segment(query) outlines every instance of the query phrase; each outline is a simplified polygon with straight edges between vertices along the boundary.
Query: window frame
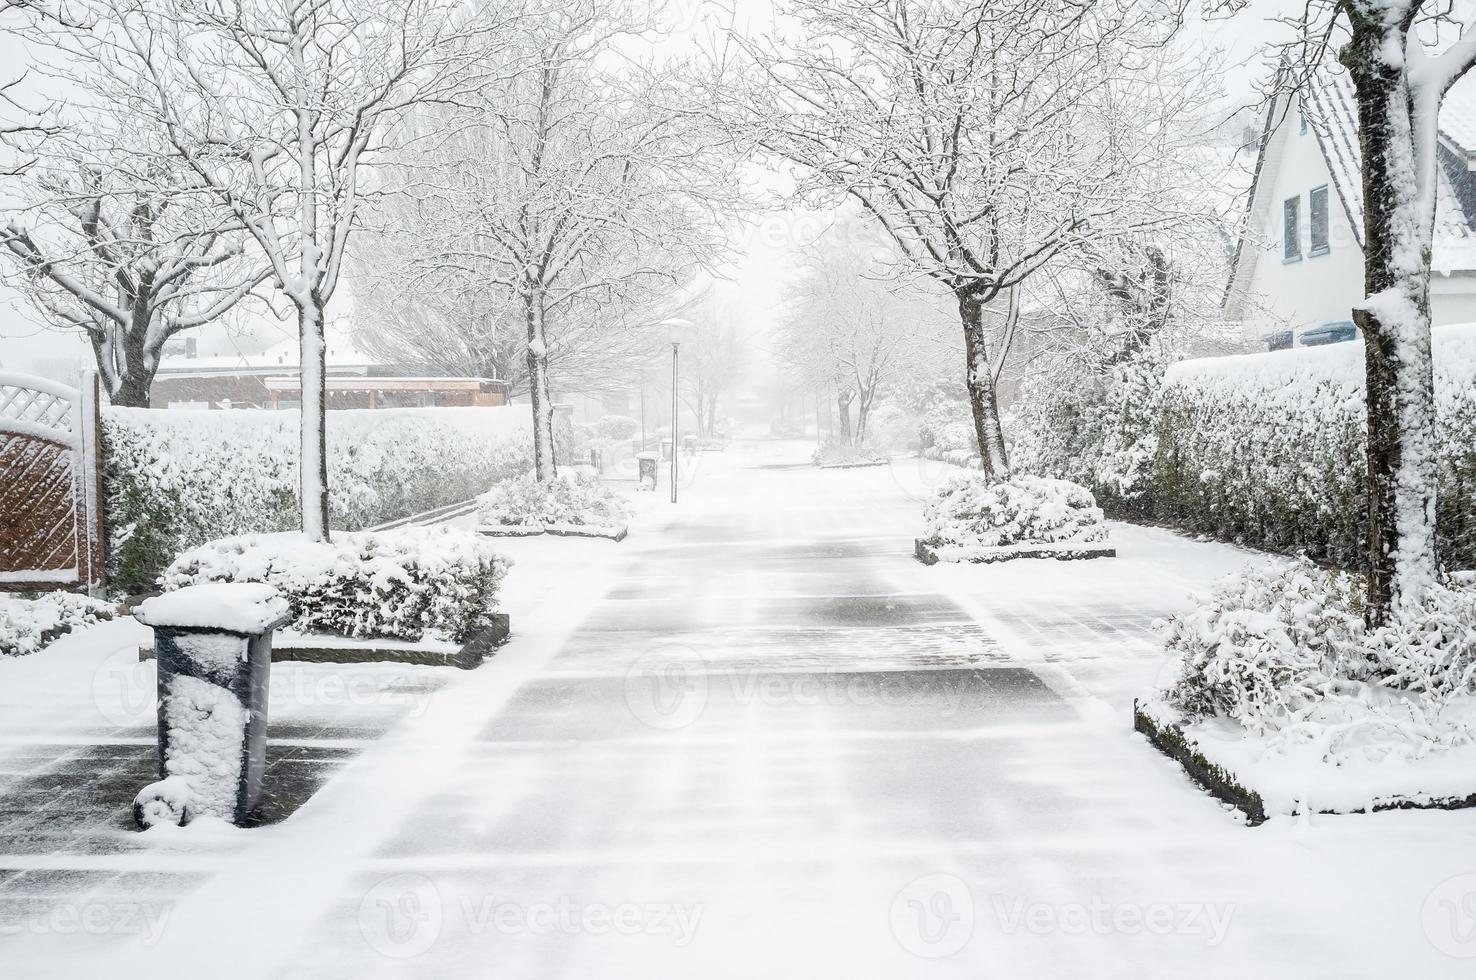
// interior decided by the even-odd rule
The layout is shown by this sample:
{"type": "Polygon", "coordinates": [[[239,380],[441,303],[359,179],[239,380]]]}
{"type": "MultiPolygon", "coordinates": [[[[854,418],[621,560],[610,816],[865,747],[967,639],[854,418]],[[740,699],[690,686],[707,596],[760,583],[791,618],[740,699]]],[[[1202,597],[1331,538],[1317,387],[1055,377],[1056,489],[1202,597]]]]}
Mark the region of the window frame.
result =
{"type": "Polygon", "coordinates": [[[1284,199],[1282,216],[1283,250],[1282,261],[1287,264],[1301,261],[1303,257],[1301,238],[1301,194],[1284,199]]]}
{"type": "Polygon", "coordinates": [[[1330,253],[1330,232],[1331,202],[1329,185],[1324,184],[1311,189],[1308,194],[1309,257],[1323,256],[1330,253]],[[1322,197],[1323,223],[1321,244],[1317,240],[1316,210],[1315,200],[1320,191],[1322,197]]]}

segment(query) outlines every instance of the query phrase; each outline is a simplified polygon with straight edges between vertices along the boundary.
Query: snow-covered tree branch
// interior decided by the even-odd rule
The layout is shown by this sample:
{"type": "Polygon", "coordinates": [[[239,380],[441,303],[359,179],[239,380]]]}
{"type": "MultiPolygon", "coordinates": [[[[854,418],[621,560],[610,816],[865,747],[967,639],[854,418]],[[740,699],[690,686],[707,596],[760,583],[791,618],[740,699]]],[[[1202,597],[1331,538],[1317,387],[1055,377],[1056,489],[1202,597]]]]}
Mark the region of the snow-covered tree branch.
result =
{"type": "Polygon", "coordinates": [[[271,5],[246,2],[201,3],[178,0],[142,5],[123,0],[95,0],[92,10],[100,27],[74,43],[83,56],[128,73],[137,93],[130,105],[142,124],[158,128],[181,163],[226,207],[264,255],[273,283],[296,309],[301,346],[303,531],[319,540],[329,534],[324,412],[325,388],[323,324],[339,286],[348,242],[360,225],[372,167],[411,108],[433,101],[457,101],[479,86],[470,70],[484,44],[498,42],[505,24],[487,8],[466,9],[448,0],[296,0],[271,5]]]}
{"type": "Polygon", "coordinates": [[[884,228],[908,264],[952,293],[964,333],[967,383],[983,465],[998,477],[1009,473],[995,387],[998,351],[991,349],[986,312],[1056,259],[1082,245],[1175,223],[1182,217],[1134,196],[1129,174],[1176,152],[1180,119],[1200,109],[1204,88],[1163,46],[1179,25],[1179,9],[1171,4],[1146,10],[1123,3],[1016,0],[1006,3],[800,0],[791,11],[797,28],[766,37],[733,37],[742,57],[717,61],[712,98],[753,147],[789,164],[803,191],[850,195],[884,228]]]}

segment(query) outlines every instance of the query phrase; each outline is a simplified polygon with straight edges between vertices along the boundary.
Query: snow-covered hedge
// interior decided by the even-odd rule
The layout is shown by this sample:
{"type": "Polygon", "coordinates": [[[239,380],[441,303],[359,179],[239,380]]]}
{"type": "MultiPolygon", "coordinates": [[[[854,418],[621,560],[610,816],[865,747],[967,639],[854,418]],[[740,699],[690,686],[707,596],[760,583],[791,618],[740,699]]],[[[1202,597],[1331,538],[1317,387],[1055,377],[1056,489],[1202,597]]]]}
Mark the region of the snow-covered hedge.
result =
{"type": "Polygon", "coordinates": [[[1157,445],[1157,409],[1165,364],[1155,350],[1126,363],[1114,366],[1103,375],[1049,372],[1025,381],[1006,430],[1012,438],[1011,463],[1016,470],[1071,481],[1088,487],[1108,514],[1144,517],[1153,510],[1152,478],[1157,445]]]}
{"type": "Polygon", "coordinates": [[[480,518],[484,524],[524,527],[582,526],[608,528],[625,524],[630,516],[628,500],[600,483],[598,478],[585,472],[563,469],[547,484],[539,483],[530,472],[499,483],[479,498],[480,518]]]}
{"type": "Polygon", "coordinates": [[[949,477],[924,507],[925,542],[933,547],[994,548],[1025,543],[1051,544],[1100,542],[1106,539],[1108,530],[1089,490],[1066,481],[1017,474],[1002,482],[995,482],[980,471],[963,471],[949,477]]]}
{"type": "MultiPolygon", "coordinates": [[[[1363,567],[1367,517],[1362,491],[1365,457],[1363,344],[1347,343],[1329,346],[1182,362],[1168,369],[1161,394],[1153,481],[1156,517],[1196,530],[1286,552],[1303,552],[1348,568],[1363,567]]],[[[1476,568],[1476,376],[1476,324],[1435,328],[1435,380],[1440,446],[1440,512],[1442,557],[1449,568],[1476,568]]]]}
{"type": "MultiPolygon", "coordinates": [[[[297,527],[298,412],[243,410],[207,412],[110,408],[104,415],[105,505],[110,535],[109,563],[112,581],[127,589],[147,586],[180,551],[221,537],[288,530],[297,527]]],[[[501,408],[330,411],[328,420],[330,502],[333,526],[355,531],[472,497],[492,483],[531,467],[530,417],[524,405],[501,408]]]]}
{"type": "Polygon", "coordinates": [[[1461,582],[1435,587],[1417,607],[1402,609],[1392,624],[1370,631],[1365,627],[1362,608],[1363,580],[1358,574],[1325,571],[1304,557],[1294,562],[1253,565],[1218,582],[1207,602],[1162,624],[1167,651],[1180,659],[1179,673],[1163,698],[1191,721],[1215,717],[1231,718],[1252,733],[1285,732],[1291,737],[1324,737],[1331,726],[1354,726],[1339,730],[1342,741],[1356,729],[1397,731],[1417,717],[1419,723],[1400,737],[1441,741],[1453,733],[1434,725],[1441,705],[1451,698],[1472,692],[1476,671],[1476,590],[1461,582]]]}
{"type": "Polygon", "coordinates": [[[167,592],[206,582],[263,582],[274,586],[291,605],[293,629],[354,637],[408,640],[439,639],[463,642],[491,623],[498,589],[508,566],[486,540],[467,532],[440,527],[334,534],[328,543],[309,542],[296,533],[240,536],[214,541],[182,553],[163,573],[160,583],[167,592]]]}
{"type": "Polygon", "coordinates": [[[74,629],[112,618],[113,607],[107,603],[78,594],[55,592],[41,595],[34,599],[0,593],[0,657],[12,657],[35,653],[54,640],[74,629]]]}

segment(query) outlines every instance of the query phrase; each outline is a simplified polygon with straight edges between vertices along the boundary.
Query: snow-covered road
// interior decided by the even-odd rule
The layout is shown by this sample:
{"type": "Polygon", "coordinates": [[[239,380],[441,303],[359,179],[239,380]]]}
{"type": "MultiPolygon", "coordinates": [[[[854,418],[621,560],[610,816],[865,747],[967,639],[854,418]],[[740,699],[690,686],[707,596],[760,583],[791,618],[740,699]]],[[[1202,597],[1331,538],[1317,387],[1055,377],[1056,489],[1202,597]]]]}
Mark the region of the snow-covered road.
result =
{"type": "MultiPolygon", "coordinates": [[[[1248,555],[1152,530],[1115,526],[1119,559],[924,568],[909,557],[923,493],[947,472],[941,464],[899,460],[885,468],[822,472],[801,464],[808,447],[752,442],[700,457],[677,506],[650,506],[624,544],[545,538],[508,542],[518,561],[507,594],[517,639],[486,668],[426,687],[425,701],[343,767],[295,816],[279,826],[212,836],[151,832],[145,849],[80,857],[67,866],[188,871],[188,888],[157,892],[159,929],[139,934],[64,935],[42,923],[0,940],[4,976],[193,975],[232,977],[797,977],[1471,977],[1476,955],[1476,876],[1476,821],[1476,811],[1281,820],[1247,830],[1130,731],[1129,705],[1164,672],[1148,625],[1248,555]]],[[[53,868],[52,895],[67,893],[54,864],[0,856],[0,868],[53,868]]]]}

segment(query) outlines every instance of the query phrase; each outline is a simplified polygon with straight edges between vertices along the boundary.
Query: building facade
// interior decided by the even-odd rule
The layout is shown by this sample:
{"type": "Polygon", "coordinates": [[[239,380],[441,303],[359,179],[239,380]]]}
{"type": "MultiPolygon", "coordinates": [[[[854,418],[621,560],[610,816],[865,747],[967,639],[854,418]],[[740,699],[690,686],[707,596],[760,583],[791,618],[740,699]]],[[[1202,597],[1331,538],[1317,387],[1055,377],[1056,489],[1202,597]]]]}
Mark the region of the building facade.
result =
{"type": "MultiPolygon", "coordinates": [[[[1226,295],[1226,318],[1240,323],[1248,341],[1274,348],[1349,337],[1352,308],[1364,299],[1363,212],[1361,157],[1354,90],[1346,71],[1336,67],[1321,69],[1299,88],[1285,91],[1273,101],[1264,124],[1246,216],[1226,295]]],[[[1476,78],[1452,88],[1442,112],[1431,301],[1435,324],[1476,321],[1476,98],[1476,78]]]]}

